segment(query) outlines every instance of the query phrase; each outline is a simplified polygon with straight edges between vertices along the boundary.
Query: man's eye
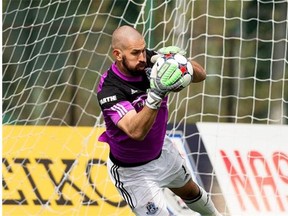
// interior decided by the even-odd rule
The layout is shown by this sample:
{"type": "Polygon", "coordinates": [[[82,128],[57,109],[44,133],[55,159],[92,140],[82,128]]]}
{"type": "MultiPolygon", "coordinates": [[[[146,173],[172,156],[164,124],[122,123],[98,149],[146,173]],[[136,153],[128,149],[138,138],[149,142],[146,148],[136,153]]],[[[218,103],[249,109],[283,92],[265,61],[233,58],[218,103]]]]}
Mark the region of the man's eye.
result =
{"type": "Polygon", "coordinates": [[[132,52],[132,55],[138,55],[142,52],[140,51],[136,51],[132,52]]]}

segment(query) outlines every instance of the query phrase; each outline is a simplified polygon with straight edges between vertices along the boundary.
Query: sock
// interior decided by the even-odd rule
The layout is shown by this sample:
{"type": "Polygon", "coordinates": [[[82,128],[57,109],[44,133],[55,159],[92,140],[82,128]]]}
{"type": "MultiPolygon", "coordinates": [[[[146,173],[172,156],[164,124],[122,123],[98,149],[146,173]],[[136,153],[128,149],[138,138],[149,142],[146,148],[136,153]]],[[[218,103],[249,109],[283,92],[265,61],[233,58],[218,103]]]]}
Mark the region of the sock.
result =
{"type": "Polygon", "coordinates": [[[217,210],[214,205],[210,197],[204,189],[199,186],[198,186],[200,190],[199,196],[192,200],[183,200],[190,209],[199,213],[203,216],[221,216],[221,215],[217,210]]]}

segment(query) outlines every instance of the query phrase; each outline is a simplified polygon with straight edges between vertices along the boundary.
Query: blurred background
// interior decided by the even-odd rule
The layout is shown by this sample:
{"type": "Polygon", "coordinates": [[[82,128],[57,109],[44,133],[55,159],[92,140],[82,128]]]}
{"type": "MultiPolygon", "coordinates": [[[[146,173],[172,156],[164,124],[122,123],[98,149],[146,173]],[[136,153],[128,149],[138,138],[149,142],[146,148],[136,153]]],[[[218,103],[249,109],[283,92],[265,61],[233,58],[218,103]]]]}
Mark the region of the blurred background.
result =
{"type": "MultiPolygon", "coordinates": [[[[169,129],[181,131],[190,148],[189,158],[195,162],[196,172],[217,206],[228,215],[228,211],[216,178],[215,170],[202,143],[195,123],[218,122],[288,125],[288,0],[240,0],[168,0],[162,1],[134,0],[2,0],[2,124],[4,129],[3,144],[3,179],[6,202],[19,190],[27,189],[28,202],[35,198],[36,186],[29,191],[25,179],[31,176],[40,182],[39,189],[48,193],[53,208],[58,209],[48,191],[56,196],[54,187],[48,188],[49,183],[43,184],[45,173],[41,174],[42,169],[37,169],[39,158],[49,159],[57,169],[57,175],[72,176],[68,171],[64,171],[62,161],[69,159],[76,162],[71,169],[76,169],[79,164],[88,164],[91,158],[101,158],[100,166],[105,164],[108,147],[97,142],[98,137],[104,126],[101,112],[97,99],[96,90],[100,77],[110,66],[113,61],[111,53],[111,35],[116,28],[123,25],[131,25],[145,36],[147,48],[156,50],[164,46],[176,45],[187,51],[186,56],[200,63],[207,70],[207,77],[204,82],[193,84],[180,92],[169,94],[169,129]],[[19,159],[28,157],[27,161],[23,159],[22,167],[26,168],[26,162],[31,161],[31,172],[19,178],[19,159]],[[37,127],[27,127],[28,125],[51,126],[69,126],[65,127],[37,127]],[[16,127],[12,125],[25,125],[25,127],[16,127]],[[90,126],[85,128],[71,126],[90,126]]],[[[105,196],[99,197],[99,202],[105,202],[106,197],[113,200],[114,196],[106,185],[108,177],[104,167],[93,170],[99,179],[94,180],[95,184],[105,191],[105,196]]],[[[68,208],[71,214],[81,214],[84,209],[86,216],[90,210],[95,211],[102,215],[103,206],[85,209],[80,202],[72,208],[68,208]]],[[[73,182],[83,188],[89,186],[85,175],[87,170],[76,173],[73,182]]],[[[286,155],[285,146],[273,139],[273,146],[261,146],[264,153],[274,149],[286,155]]],[[[7,214],[22,212],[21,207],[30,215],[24,205],[5,205],[7,214]]],[[[35,209],[38,214],[48,212],[45,205],[35,209]]],[[[245,148],[238,147],[244,158],[250,158],[245,154],[245,148]]],[[[271,155],[265,155],[268,164],[271,155]]],[[[231,149],[238,149],[236,145],[230,145],[231,149]]],[[[253,149],[253,143],[245,143],[253,149]]],[[[57,213],[65,214],[63,209],[57,213]]],[[[280,165],[276,170],[281,173],[280,165]]],[[[284,130],[278,130],[282,136],[284,130]]]]}
{"type": "Polygon", "coordinates": [[[130,25],[136,27],[145,37],[148,49],[158,49],[164,46],[175,45],[179,46],[187,51],[187,56],[197,61],[205,67],[208,76],[205,82],[193,85],[179,93],[169,95],[170,116],[169,123],[221,122],[279,124],[288,124],[288,109],[287,24],[287,1],[235,1],[205,0],[187,1],[183,0],[173,1],[120,0],[73,1],[25,0],[20,1],[2,0],[2,33],[3,37],[2,46],[2,85],[3,89],[2,98],[2,123],[12,125],[55,125],[88,126],[102,125],[103,121],[96,97],[96,88],[101,74],[105,72],[113,61],[111,54],[111,33],[120,25],[130,25]]]}

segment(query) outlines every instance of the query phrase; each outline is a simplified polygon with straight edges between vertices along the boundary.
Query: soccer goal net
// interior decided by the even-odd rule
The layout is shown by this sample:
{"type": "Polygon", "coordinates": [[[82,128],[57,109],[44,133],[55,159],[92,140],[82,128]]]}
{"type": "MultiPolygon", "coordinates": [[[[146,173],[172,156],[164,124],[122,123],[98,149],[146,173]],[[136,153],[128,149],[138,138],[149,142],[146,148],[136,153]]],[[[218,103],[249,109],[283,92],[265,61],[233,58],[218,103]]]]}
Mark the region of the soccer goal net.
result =
{"type": "MultiPolygon", "coordinates": [[[[72,0],[20,0],[16,1],[2,0],[2,106],[3,143],[2,166],[2,202],[4,215],[85,215],[133,215],[110,182],[106,169],[106,160],[108,153],[108,145],[96,141],[105,127],[95,91],[101,75],[106,71],[114,60],[111,54],[111,35],[116,28],[123,25],[131,25],[145,36],[147,48],[156,50],[164,46],[176,45],[187,51],[186,56],[198,62],[206,69],[207,77],[204,82],[193,84],[180,92],[169,94],[169,130],[175,138],[179,131],[188,146],[193,146],[192,150],[183,149],[192,166],[195,176],[208,192],[223,215],[231,215],[231,208],[227,203],[227,198],[236,191],[228,191],[228,196],[223,197],[223,192],[218,183],[214,168],[203,169],[203,160],[207,159],[208,155],[200,141],[199,132],[195,131],[195,123],[213,122],[218,123],[275,125],[287,125],[288,121],[288,32],[287,14],[288,8],[286,0],[272,1],[267,0],[259,1],[174,0],[162,1],[138,0],[72,0]],[[188,143],[196,137],[198,141],[194,139],[193,144],[188,143]]],[[[278,204],[281,200],[277,198],[276,203],[281,213],[287,211],[287,206],[278,204]]],[[[256,209],[262,208],[251,199],[252,207],[256,209]]],[[[283,178],[287,185],[287,175],[278,170],[283,178]]],[[[278,157],[279,161],[287,156],[287,152],[278,157]]],[[[185,206],[178,200],[179,207],[185,210],[185,206]]]]}

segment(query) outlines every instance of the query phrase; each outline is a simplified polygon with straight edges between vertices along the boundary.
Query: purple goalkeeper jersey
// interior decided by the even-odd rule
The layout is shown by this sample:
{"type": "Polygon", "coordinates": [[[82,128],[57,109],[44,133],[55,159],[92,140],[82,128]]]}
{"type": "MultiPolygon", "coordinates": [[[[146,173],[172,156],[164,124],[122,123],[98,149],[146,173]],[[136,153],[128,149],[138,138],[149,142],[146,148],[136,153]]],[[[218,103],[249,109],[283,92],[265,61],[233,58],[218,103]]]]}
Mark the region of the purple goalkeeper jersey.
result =
{"type": "Polygon", "coordinates": [[[106,126],[106,131],[99,137],[99,141],[106,142],[110,145],[110,159],[112,157],[121,163],[130,164],[139,164],[151,161],[159,156],[161,152],[166,132],[166,127],[168,118],[167,97],[163,100],[154,124],[149,132],[143,141],[133,140],[120,129],[116,126],[118,122],[125,114],[131,110],[141,111],[145,104],[145,101],[147,97],[147,90],[149,87],[149,81],[145,74],[138,77],[128,77],[119,71],[115,63],[102,76],[99,83],[97,93],[98,100],[103,114],[106,126]]]}

